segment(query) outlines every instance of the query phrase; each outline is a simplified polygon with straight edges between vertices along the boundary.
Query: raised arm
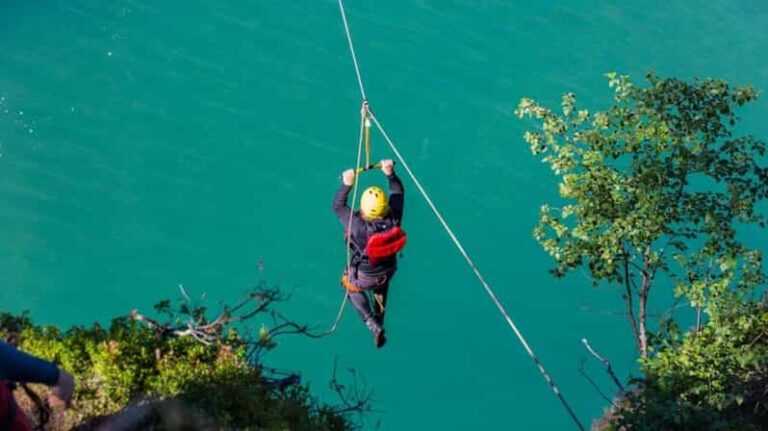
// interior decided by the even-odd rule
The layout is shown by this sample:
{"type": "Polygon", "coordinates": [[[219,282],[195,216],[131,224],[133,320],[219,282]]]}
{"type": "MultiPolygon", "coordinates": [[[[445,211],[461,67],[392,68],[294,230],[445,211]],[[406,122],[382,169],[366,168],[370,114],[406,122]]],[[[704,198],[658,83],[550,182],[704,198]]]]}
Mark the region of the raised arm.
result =
{"type": "Polygon", "coordinates": [[[353,184],[354,184],[355,174],[354,170],[348,169],[342,173],[342,182],[335,196],[333,203],[333,211],[343,226],[348,226],[350,214],[350,209],[347,204],[348,197],[353,184]]]}
{"type": "Polygon", "coordinates": [[[41,383],[50,387],[51,392],[48,400],[51,406],[69,406],[71,402],[75,385],[73,376],[67,372],[58,368],[54,363],[38,358],[20,351],[6,343],[0,341],[0,380],[22,383],[41,383]]]}
{"type": "Polygon", "coordinates": [[[0,380],[4,380],[23,383],[41,383],[51,386],[56,384],[59,378],[59,369],[55,364],[35,357],[17,350],[9,344],[0,342],[0,380]]]}
{"type": "Polygon", "coordinates": [[[381,163],[382,172],[387,176],[390,192],[389,203],[391,215],[397,220],[398,224],[402,222],[404,203],[404,188],[402,182],[394,171],[394,163],[390,160],[382,160],[381,163]]]}

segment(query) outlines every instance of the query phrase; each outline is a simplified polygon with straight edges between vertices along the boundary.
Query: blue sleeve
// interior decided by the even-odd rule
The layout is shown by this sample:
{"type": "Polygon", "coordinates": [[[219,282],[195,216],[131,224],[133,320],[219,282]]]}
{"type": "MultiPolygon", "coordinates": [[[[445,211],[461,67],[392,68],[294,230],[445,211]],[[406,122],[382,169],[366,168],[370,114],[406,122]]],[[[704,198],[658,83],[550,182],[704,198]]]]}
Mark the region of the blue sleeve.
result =
{"type": "Polygon", "coordinates": [[[54,364],[19,351],[7,343],[0,342],[0,380],[4,380],[23,383],[40,383],[52,386],[56,384],[59,378],[59,368],[54,364]]]}

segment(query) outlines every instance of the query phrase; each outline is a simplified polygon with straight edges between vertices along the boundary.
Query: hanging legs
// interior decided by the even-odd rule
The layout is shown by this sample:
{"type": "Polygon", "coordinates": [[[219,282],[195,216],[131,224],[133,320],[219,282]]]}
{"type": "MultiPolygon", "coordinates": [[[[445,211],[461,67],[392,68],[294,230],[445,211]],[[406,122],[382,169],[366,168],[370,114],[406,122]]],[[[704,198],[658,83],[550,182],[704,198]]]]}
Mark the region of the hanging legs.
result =
{"type": "Polygon", "coordinates": [[[371,305],[368,297],[368,293],[364,291],[358,292],[354,292],[348,291],[348,296],[350,301],[361,318],[371,332],[374,338],[374,342],[377,348],[382,347],[386,340],[384,334],[384,330],[381,318],[382,316],[376,313],[371,309],[371,305]]]}
{"type": "Polygon", "coordinates": [[[374,339],[374,343],[377,348],[381,347],[386,343],[386,339],[383,324],[387,292],[388,292],[388,283],[377,286],[359,286],[352,283],[344,276],[342,279],[342,285],[347,291],[348,298],[359,315],[370,331],[374,339]]]}

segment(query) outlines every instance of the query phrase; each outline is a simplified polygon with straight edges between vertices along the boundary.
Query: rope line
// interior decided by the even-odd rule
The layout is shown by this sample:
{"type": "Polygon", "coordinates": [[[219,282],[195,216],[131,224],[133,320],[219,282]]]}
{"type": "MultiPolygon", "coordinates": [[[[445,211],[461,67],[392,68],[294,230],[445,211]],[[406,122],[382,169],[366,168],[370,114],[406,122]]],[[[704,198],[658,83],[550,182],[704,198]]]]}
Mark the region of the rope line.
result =
{"type": "Polygon", "coordinates": [[[306,333],[311,338],[321,338],[331,334],[335,332],[343,315],[346,303],[348,299],[346,292],[345,292],[344,296],[333,324],[327,331],[318,334],[314,334],[306,333]]]}
{"type": "MultiPolygon", "coordinates": [[[[361,121],[358,147],[355,174],[355,179],[352,194],[352,203],[350,207],[349,218],[347,228],[347,232],[350,232],[346,240],[346,265],[348,265],[350,258],[351,225],[355,207],[358,187],[357,174],[361,166],[361,161],[364,136],[364,129],[366,126],[365,115],[363,115],[361,121]]],[[[335,332],[342,318],[346,303],[348,299],[348,295],[345,289],[341,304],[333,324],[329,329],[321,333],[317,334],[305,333],[312,338],[322,338],[335,332]]]]}
{"type": "MultiPolygon", "coordinates": [[[[357,194],[359,184],[358,177],[358,172],[361,166],[362,151],[367,107],[361,114],[360,135],[357,154],[356,167],[354,171],[355,174],[353,183],[352,200],[350,207],[348,223],[346,231],[347,235],[346,242],[346,260],[345,264],[348,266],[350,261],[351,253],[351,241],[352,233],[351,229],[354,210],[356,204],[357,194]]],[[[347,297],[346,290],[345,291],[345,298],[347,297]]]]}
{"type": "MultiPolygon", "coordinates": [[[[368,110],[368,116],[376,126],[428,204],[435,215],[486,291],[534,363],[579,430],[584,431],[585,428],[539,359],[497,296],[462,245],[426,191],[380,123],[372,111],[368,110]]],[[[363,84],[353,46],[352,40],[342,2],[338,0],[339,5],[346,34],[363,101],[367,100],[363,88],[363,84]]]]}
{"type": "Polygon", "coordinates": [[[338,2],[345,30],[350,51],[358,82],[361,95],[363,100],[367,100],[359,67],[355,53],[350,31],[348,25],[344,8],[342,0],[338,0],[338,2]]]}

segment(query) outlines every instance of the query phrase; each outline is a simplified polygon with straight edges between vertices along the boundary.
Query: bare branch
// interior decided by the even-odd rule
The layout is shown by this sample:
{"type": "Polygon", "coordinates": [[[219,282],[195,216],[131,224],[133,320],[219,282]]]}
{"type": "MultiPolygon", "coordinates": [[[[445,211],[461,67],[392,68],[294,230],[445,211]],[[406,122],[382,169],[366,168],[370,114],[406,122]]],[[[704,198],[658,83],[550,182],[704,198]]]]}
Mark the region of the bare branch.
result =
{"type": "Polygon", "coordinates": [[[185,289],[183,285],[181,284],[179,284],[179,288],[182,295],[188,303],[190,303],[192,302],[185,289]]]}
{"type": "Polygon", "coordinates": [[[363,414],[373,412],[371,405],[373,400],[373,392],[363,387],[359,386],[357,376],[354,369],[348,370],[352,376],[352,381],[349,386],[341,384],[337,377],[337,368],[338,362],[335,356],[334,360],[332,378],[329,383],[331,388],[338,396],[342,404],[339,408],[333,409],[333,413],[340,414],[357,413],[361,419],[363,414]]]}
{"type": "Polygon", "coordinates": [[[587,372],[584,366],[584,360],[582,359],[578,369],[580,373],[590,384],[603,399],[618,409],[618,406],[614,403],[612,399],[605,394],[594,380],[587,372]]]}
{"type": "Polygon", "coordinates": [[[620,391],[624,392],[624,388],[620,381],[616,376],[612,369],[612,365],[607,359],[600,355],[592,348],[587,339],[583,338],[582,342],[590,353],[601,362],[602,362],[605,367],[607,372],[620,391]]]}
{"type": "MultiPolygon", "coordinates": [[[[183,285],[178,285],[183,299],[189,306],[191,311],[183,313],[191,316],[184,325],[177,327],[162,323],[138,313],[137,310],[133,310],[130,315],[134,320],[145,322],[152,328],[157,330],[163,336],[175,336],[179,337],[190,336],[204,344],[209,345],[221,339],[224,326],[230,323],[246,321],[260,314],[268,312],[274,303],[285,300],[287,296],[281,294],[279,290],[267,288],[262,283],[253,291],[233,307],[224,307],[224,311],[217,316],[212,322],[207,322],[204,316],[194,319],[198,310],[205,310],[191,308],[191,299],[183,285]],[[242,311],[248,306],[255,303],[254,308],[239,315],[235,313],[242,311]]],[[[292,323],[290,326],[295,330],[281,332],[284,333],[305,333],[309,335],[307,328],[292,323]]],[[[283,322],[291,322],[282,316],[281,316],[283,322]]],[[[279,335],[279,333],[269,335],[279,335]]]]}

